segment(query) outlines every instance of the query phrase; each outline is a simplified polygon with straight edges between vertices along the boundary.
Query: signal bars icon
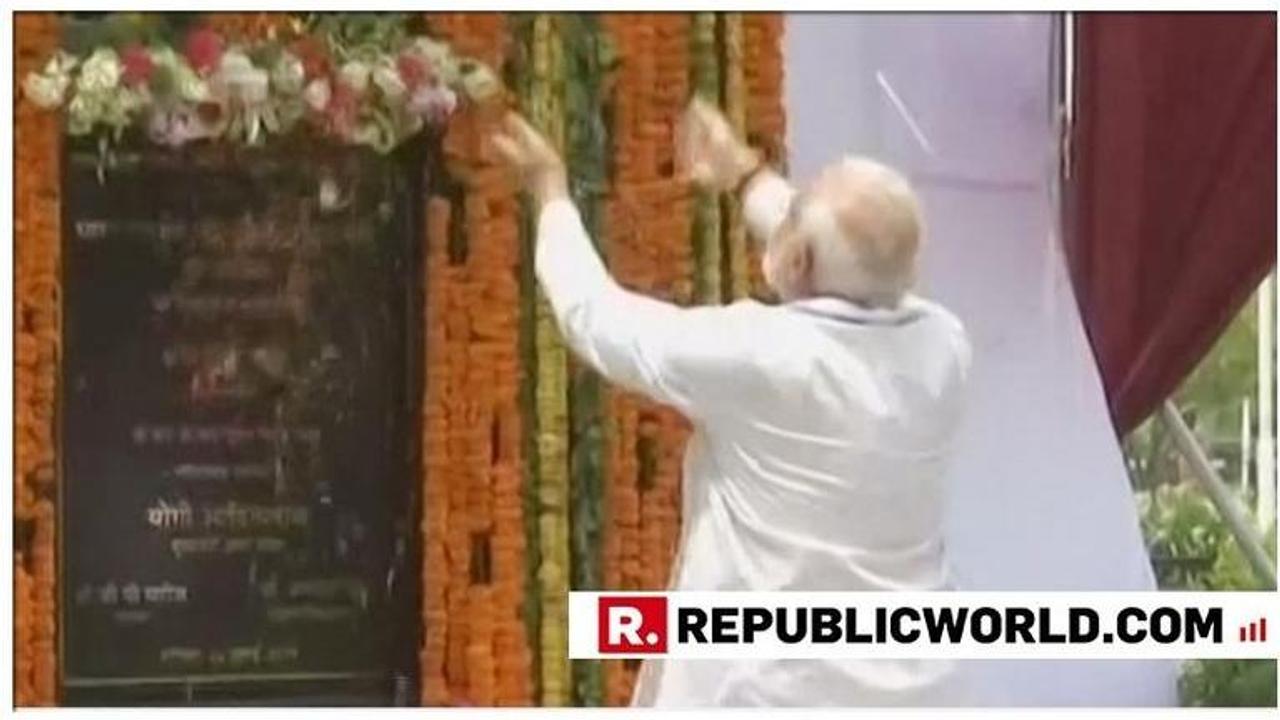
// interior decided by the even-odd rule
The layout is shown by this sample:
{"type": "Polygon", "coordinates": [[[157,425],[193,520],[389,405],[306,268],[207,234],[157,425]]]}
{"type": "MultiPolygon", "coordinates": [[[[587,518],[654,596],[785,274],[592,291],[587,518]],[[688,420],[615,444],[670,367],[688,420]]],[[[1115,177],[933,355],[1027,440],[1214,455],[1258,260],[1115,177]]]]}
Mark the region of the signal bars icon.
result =
{"type": "Polygon", "coordinates": [[[1266,618],[1264,617],[1239,627],[1239,642],[1266,642],[1267,628],[1266,618]]]}

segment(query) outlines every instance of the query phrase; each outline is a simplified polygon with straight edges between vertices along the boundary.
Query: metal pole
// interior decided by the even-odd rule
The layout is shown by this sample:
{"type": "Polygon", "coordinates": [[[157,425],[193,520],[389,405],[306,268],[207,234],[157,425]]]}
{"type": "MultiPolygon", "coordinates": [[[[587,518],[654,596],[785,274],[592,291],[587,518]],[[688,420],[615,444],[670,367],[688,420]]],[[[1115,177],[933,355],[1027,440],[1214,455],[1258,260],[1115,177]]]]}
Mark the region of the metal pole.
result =
{"type": "Polygon", "coordinates": [[[1245,395],[1242,400],[1241,407],[1240,454],[1240,489],[1242,493],[1248,493],[1249,488],[1250,468],[1254,465],[1253,446],[1252,408],[1249,395],[1245,395]]]}
{"type": "Polygon", "coordinates": [[[1256,515],[1263,532],[1268,531],[1276,521],[1276,453],[1274,417],[1275,365],[1273,352],[1275,293],[1274,272],[1263,281],[1258,294],[1258,438],[1255,449],[1256,455],[1256,515]]]}
{"type": "Polygon", "coordinates": [[[1234,536],[1255,574],[1268,589],[1276,589],[1276,570],[1273,562],[1265,550],[1260,536],[1249,515],[1213,467],[1192,431],[1172,401],[1166,399],[1159,411],[1159,416],[1171,433],[1178,448],[1188,462],[1194,474],[1213,502],[1234,536]]]}

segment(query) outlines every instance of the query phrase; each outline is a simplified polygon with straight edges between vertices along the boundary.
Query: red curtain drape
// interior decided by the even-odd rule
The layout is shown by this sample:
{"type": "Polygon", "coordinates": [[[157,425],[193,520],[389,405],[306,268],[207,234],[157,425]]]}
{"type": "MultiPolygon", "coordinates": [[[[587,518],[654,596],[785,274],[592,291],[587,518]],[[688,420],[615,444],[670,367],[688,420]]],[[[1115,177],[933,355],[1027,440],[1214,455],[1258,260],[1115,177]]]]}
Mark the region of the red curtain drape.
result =
{"type": "Polygon", "coordinates": [[[1116,427],[1122,434],[1135,426],[1169,395],[1200,359],[1276,261],[1276,20],[1274,14],[1102,14],[1077,15],[1075,55],[1075,116],[1065,212],[1065,248],[1081,312],[1099,364],[1116,427]]]}

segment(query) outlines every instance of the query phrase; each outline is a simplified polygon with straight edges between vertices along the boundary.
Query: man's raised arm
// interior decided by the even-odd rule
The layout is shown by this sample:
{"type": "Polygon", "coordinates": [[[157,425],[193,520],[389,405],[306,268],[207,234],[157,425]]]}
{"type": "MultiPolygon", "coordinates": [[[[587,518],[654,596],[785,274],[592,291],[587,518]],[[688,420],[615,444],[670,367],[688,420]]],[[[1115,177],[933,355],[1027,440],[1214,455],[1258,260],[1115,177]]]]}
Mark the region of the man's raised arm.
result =
{"type": "Polygon", "coordinates": [[[563,335],[574,352],[608,379],[677,408],[694,419],[712,414],[732,399],[734,382],[744,377],[743,369],[750,359],[749,332],[743,332],[735,310],[722,307],[684,308],[628,291],[613,280],[596,251],[568,194],[563,165],[553,149],[521,118],[513,115],[508,118],[506,132],[494,138],[495,147],[524,175],[524,183],[533,200],[538,217],[535,257],[536,274],[563,335]]]}

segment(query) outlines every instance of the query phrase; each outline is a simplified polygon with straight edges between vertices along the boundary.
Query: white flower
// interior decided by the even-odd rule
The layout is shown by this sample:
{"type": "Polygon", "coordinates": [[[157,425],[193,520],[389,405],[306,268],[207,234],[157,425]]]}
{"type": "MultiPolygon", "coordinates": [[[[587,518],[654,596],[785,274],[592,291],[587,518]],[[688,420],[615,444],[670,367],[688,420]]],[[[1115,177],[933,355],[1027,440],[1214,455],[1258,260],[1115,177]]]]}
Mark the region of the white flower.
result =
{"type": "Polygon", "coordinates": [[[134,114],[145,106],[149,100],[149,95],[144,88],[138,90],[122,87],[115,91],[100,95],[100,102],[96,109],[96,122],[118,128],[122,128],[128,126],[134,114]]]}
{"type": "Polygon", "coordinates": [[[58,50],[48,61],[42,71],[42,73],[47,75],[68,76],[71,71],[76,67],[79,62],[78,58],[62,50],[58,50]]]}
{"type": "Polygon", "coordinates": [[[114,50],[109,48],[99,48],[90,55],[81,68],[76,85],[78,91],[84,93],[104,92],[113,89],[120,81],[122,70],[118,56],[114,50]]]}
{"type": "Polygon", "coordinates": [[[186,63],[182,63],[175,68],[175,76],[179,97],[188,102],[198,103],[207,101],[211,98],[208,82],[186,63]]]}
{"type": "Polygon", "coordinates": [[[26,97],[37,106],[43,109],[52,109],[58,107],[62,103],[69,81],[67,77],[32,72],[28,74],[23,83],[23,90],[26,97]]]}
{"type": "Polygon", "coordinates": [[[319,189],[319,202],[322,209],[328,211],[338,208],[341,198],[341,192],[336,182],[330,177],[326,176],[321,182],[319,189]]]}
{"type": "Polygon", "coordinates": [[[474,65],[471,70],[463,75],[461,79],[463,92],[470,98],[474,100],[483,100],[493,96],[500,90],[500,84],[496,76],[486,65],[474,65]]]}
{"type": "Polygon", "coordinates": [[[392,61],[388,58],[384,58],[374,70],[372,76],[373,82],[383,94],[387,98],[391,100],[400,100],[407,93],[407,88],[397,69],[392,61]]]}
{"type": "Polygon", "coordinates": [[[424,37],[420,37],[412,44],[412,50],[426,59],[436,77],[449,84],[453,83],[457,78],[457,65],[447,45],[424,37]]]}
{"type": "Polygon", "coordinates": [[[316,112],[323,112],[328,105],[331,95],[331,91],[329,83],[327,79],[320,78],[312,81],[306,86],[303,95],[304,100],[309,108],[316,112]]]}
{"type": "Polygon", "coordinates": [[[67,108],[68,133],[74,136],[89,134],[99,115],[102,111],[101,103],[93,100],[91,95],[76,94],[72,99],[67,108]]]}
{"type": "Polygon", "coordinates": [[[44,109],[52,109],[62,104],[71,81],[70,74],[78,62],[77,58],[59,49],[39,73],[29,73],[23,83],[24,93],[31,102],[44,109]]]}
{"type": "Polygon", "coordinates": [[[342,66],[339,73],[342,81],[345,84],[358,94],[364,93],[368,86],[370,78],[370,69],[367,64],[359,61],[349,61],[342,66]]]}
{"type": "Polygon", "coordinates": [[[288,51],[283,51],[272,70],[271,75],[272,85],[282,94],[295,95],[302,91],[305,81],[305,70],[301,60],[288,51]]]}
{"type": "Polygon", "coordinates": [[[215,94],[237,100],[245,105],[255,105],[265,102],[268,96],[269,77],[267,72],[255,67],[249,57],[238,51],[228,51],[223,56],[217,72],[212,80],[212,88],[215,94]]]}

